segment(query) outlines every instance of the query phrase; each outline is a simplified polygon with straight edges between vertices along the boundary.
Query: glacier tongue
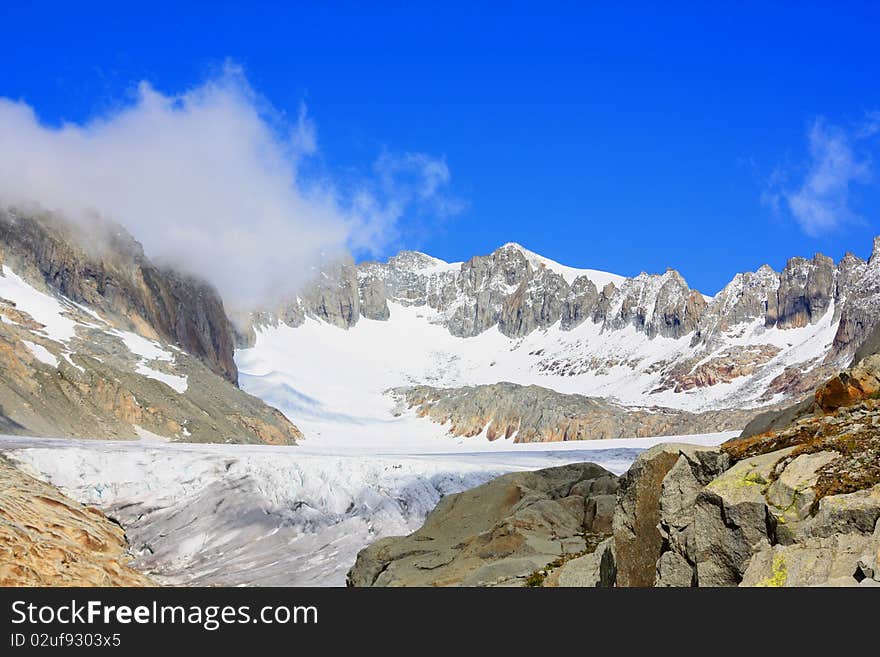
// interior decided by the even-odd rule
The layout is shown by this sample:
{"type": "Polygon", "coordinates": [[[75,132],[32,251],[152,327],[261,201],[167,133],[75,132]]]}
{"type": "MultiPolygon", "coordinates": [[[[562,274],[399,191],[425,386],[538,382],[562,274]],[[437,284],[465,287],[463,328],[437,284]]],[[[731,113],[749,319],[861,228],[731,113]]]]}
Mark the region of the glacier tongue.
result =
{"type": "MultiPolygon", "coordinates": [[[[607,441],[590,449],[573,449],[571,445],[463,453],[425,453],[340,456],[294,447],[64,440],[0,437],[0,452],[28,473],[48,481],[82,503],[96,506],[123,525],[136,557],[133,565],[166,584],[211,585],[342,586],[358,551],[381,536],[407,534],[417,529],[442,496],[471,488],[506,472],[584,461],[594,461],[617,473],[624,471],[643,447],[666,439],[607,441]]],[[[687,438],[691,441],[717,445],[730,434],[687,438]]]]}

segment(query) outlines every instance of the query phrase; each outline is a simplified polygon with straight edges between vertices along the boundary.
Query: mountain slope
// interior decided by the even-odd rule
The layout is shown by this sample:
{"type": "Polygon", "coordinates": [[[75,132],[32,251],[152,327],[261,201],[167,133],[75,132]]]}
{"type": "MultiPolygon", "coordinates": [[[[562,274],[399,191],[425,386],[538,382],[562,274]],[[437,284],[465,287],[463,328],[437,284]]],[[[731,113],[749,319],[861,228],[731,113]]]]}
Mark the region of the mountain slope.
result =
{"type": "Polygon", "coordinates": [[[236,387],[237,370],[231,358],[232,332],[218,296],[207,285],[151,266],[138,245],[122,234],[112,233],[115,242],[89,254],[81,229],[52,217],[35,219],[6,214],[0,220],[0,431],[7,434],[104,438],[140,438],[205,442],[294,443],[302,434],[281,413],[236,387]],[[74,298],[61,294],[66,289],[74,298]]]}
{"type": "Polygon", "coordinates": [[[53,289],[70,300],[112,317],[125,328],[151,338],[174,344],[203,361],[213,371],[235,384],[237,373],[233,357],[234,339],[221,299],[208,284],[170,269],[156,267],[144,254],[141,246],[119,225],[96,219],[83,225],[66,221],[53,214],[0,209],[0,261],[42,291],[53,289]]]}

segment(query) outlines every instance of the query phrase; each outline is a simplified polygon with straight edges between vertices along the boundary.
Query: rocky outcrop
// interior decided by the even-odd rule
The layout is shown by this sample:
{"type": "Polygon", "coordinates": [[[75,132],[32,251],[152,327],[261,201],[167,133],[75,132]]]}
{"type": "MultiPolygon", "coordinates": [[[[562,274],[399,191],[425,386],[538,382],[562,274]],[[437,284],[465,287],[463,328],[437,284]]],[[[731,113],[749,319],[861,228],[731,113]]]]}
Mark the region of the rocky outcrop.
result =
{"type": "Polygon", "coordinates": [[[775,294],[770,297],[765,320],[767,326],[776,326],[780,328],[800,328],[816,322],[828,311],[834,299],[835,291],[835,265],[832,259],[818,253],[813,259],[795,258],[790,259],[779,277],[779,285],[775,294]]]}
{"type": "Polygon", "coordinates": [[[475,436],[484,433],[489,440],[512,439],[516,442],[546,442],[668,435],[680,435],[741,428],[756,411],[738,409],[692,413],[665,408],[632,409],[600,399],[573,394],[563,394],[547,388],[502,382],[496,384],[455,388],[436,388],[428,385],[398,388],[392,391],[408,408],[415,408],[417,414],[449,427],[449,433],[458,436],[475,436]]]}
{"type": "Polygon", "coordinates": [[[867,263],[849,254],[841,262],[838,268],[838,280],[835,313],[840,306],[838,327],[832,346],[831,355],[849,355],[855,352],[868,337],[878,322],[877,308],[880,303],[880,237],[875,237],[872,255],[867,263]]]}
{"type": "Polygon", "coordinates": [[[27,475],[0,458],[0,586],[153,586],[152,580],[128,566],[132,558],[122,528],[109,520],[97,509],[85,507],[61,494],[56,488],[27,475]]]}
{"type": "Polygon", "coordinates": [[[651,337],[661,336],[672,338],[678,338],[691,333],[696,329],[708,305],[698,292],[691,290],[678,272],[670,269],[661,276],[644,273],[625,281],[615,289],[607,302],[607,309],[596,314],[606,330],[616,330],[628,326],[632,326],[651,337]]]}
{"type": "Polygon", "coordinates": [[[302,434],[279,412],[241,390],[209,368],[205,362],[177,347],[119,329],[113,316],[106,318],[47,289],[43,294],[6,268],[0,282],[7,295],[19,298],[20,306],[12,299],[0,299],[0,433],[54,437],[177,440],[187,442],[215,442],[293,444],[302,434]],[[39,322],[27,311],[35,312],[43,321],[39,322]]]}
{"type": "Polygon", "coordinates": [[[570,289],[563,277],[543,268],[532,277],[522,282],[512,294],[504,298],[501,304],[501,313],[498,319],[498,328],[504,334],[510,336],[524,336],[537,329],[549,327],[559,321],[563,314],[564,300],[570,294],[570,289]]]}
{"type": "Polygon", "coordinates": [[[117,225],[96,220],[90,225],[72,224],[50,214],[25,213],[0,209],[0,243],[4,264],[33,284],[41,284],[116,321],[120,326],[146,336],[173,344],[203,361],[212,370],[235,385],[237,372],[233,356],[234,336],[221,300],[213,288],[204,282],[172,270],[157,267],[144,255],[141,245],[117,225]]]}
{"type": "Polygon", "coordinates": [[[690,582],[688,548],[692,543],[692,507],[697,491],[726,466],[726,459],[718,450],[683,444],[661,444],[641,454],[620,481],[620,493],[615,511],[613,532],[617,567],[617,586],[653,586],[656,579],[662,579],[665,586],[671,579],[690,582]],[[659,561],[665,552],[675,553],[659,561]]]}
{"type": "MultiPolygon", "coordinates": [[[[479,487],[443,498],[419,530],[408,536],[382,539],[360,552],[348,576],[348,586],[534,586],[542,584],[551,570],[594,551],[607,535],[613,505],[606,503],[616,495],[616,476],[593,464],[576,464],[536,471],[505,475],[479,487]]],[[[595,579],[601,581],[600,570],[608,582],[611,566],[605,544],[599,552],[595,579]]],[[[582,568],[592,571],[595,566],[581,563],[582,568]]]]}
{"type": "Polygon", "coordinates": [[[599,301],[599,293],[594,283],[587,276],[578,276],[572,283],[569,292],[562,305],[561,326],[564,330],[569,330],[592,318],[599,301]]]}
{"type": "Polygon", "coordinates": [[[740,378],[752,376],[764,365],[778,355],[781,350],[778,346],[757,344],[727,349],[723,354],[707,358],[695,357],[685,361],[672,368],[666,373],[657,389],[659,391],[671,389],[680,392],[712,386],[722,383],[728,383],[740,378]]]}
{"type": "Polygon", "coordinates": [[[387,302],[387,292],[385,283],[381,278],[374,276],[363,276],[358,279],[360,310],[362,316],[368,319],[384,321],[390,317],[390,311],[387,302]]]}

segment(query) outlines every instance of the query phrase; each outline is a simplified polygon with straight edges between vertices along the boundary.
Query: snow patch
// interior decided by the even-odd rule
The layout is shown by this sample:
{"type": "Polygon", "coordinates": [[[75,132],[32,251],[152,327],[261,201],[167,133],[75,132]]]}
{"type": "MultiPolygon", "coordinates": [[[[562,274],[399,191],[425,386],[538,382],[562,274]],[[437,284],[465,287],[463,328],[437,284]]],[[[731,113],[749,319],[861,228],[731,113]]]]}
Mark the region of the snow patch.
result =
{"type": "Polygon", "coordinates": [[[40,292],[26,282],[16,274],[7,266],[3,264],[0,279],[0,296],[13,302],[18,310],[23,311],[45,327],[41,332],[54,341],[64,343],[76,335],[75,330],[77,323],[64,315],[66,308],[58,298],[40,292]]]}
{"type": "Polygon", "coordinates": [[[23,344],[28,348],[37,360],[54,368],[58,368],[58,361],[56,357],[43,346],[26,340],[22,340],[23,344]]]}
{"type": "Polygon", "coordinates": [[[185,393],[188,387],[188,378],[184,376],[171,375],[154,369],[141,362],[136,366],[136,373],[166,384],[177,392],[181,394],[185,393]]]}

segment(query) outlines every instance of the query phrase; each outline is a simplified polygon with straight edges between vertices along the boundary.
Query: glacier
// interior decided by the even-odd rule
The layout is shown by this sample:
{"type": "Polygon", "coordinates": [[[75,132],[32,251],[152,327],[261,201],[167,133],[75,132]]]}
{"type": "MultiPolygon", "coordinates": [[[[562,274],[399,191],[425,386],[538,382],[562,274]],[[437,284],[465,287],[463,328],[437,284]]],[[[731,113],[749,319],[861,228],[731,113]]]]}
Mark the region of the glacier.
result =
{"type": "Polygon", "coordinates": [[[0,453],[24,471],[54,485],[79,502],[97,507],[124,527],[135,558],[133,565],[167,585],[290,586],[342,586],[359,550],[380,537],[410,533],[419,527],[442,496],[474,487],[504,473],[592,460],[616,473],[624,472],[639,452],[657,442],[684,441],[716,445],[734,434],[729,434],[575,443],[504,445],[480,441],[464,447],[446,439],[416,441],[407,452],[360,444],[340,454],[344,446],[314,439],[293,447],[200,444],[0,437],[0,453]]]}

